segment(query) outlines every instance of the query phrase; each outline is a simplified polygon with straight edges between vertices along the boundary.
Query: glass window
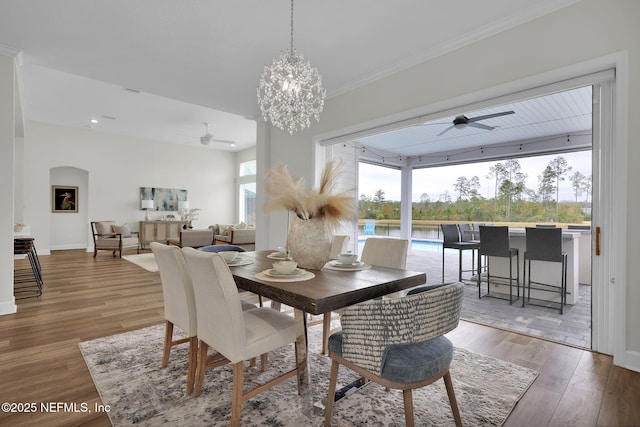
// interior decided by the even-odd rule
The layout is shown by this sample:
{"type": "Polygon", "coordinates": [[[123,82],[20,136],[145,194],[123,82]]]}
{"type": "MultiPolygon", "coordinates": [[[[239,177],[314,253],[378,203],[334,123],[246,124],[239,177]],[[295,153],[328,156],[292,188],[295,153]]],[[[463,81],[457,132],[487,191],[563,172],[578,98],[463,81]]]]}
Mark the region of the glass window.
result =
{"type": "Polygon", "coordinates": [[[255,224],[256,218],[256,182],[242,184],[240,185],[239,204],[240,221],[249,224],[255,224]]]}
{"type": "Polygon", "coordinates": [[[256,160],[251,160],[253,161],[243,162],[240,165],[240,176],[245,176],[256,175],[256,160]]]}

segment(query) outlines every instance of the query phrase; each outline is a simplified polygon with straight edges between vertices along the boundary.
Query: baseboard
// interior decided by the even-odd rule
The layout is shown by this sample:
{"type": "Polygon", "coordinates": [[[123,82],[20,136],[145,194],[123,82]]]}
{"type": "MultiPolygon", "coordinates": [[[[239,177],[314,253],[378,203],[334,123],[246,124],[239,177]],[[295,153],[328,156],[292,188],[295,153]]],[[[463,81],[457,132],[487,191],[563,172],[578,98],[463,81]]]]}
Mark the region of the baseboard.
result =
{"type": "Polygon", "coordinates": [[[12,314],[17,312],[17,306],[15,303],[15,299],[11,300],[13,301],[0,302],[0,315],[12,314]]]}
{"type": "Polygon", "coordinates": [[[84,244],[71,244],[69,245],[63,245],[53,246],[49,249],[52,250],[67,250],[82,249],[86,249],[88,245],[84,244]]]}

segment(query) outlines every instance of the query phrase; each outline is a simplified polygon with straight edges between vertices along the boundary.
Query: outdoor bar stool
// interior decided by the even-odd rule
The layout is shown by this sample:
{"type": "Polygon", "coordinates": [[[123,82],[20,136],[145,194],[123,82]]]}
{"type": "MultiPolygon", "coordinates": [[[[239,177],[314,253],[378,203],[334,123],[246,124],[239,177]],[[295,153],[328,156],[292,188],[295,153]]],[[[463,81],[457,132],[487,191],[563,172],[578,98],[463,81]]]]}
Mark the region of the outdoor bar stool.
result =
{"type": "Polygon", "coordinates": [[[478,269],[477,274],[478,294],[480,299],[487,296],[502,298],[490,293],[491,279],[499,279],[508,280],[509,290],[509,296],[508,301],[512,304],[520,298],[519,283],[519,252],[517,248],[511,248],[509,240],[509,231],[507,226],[479,226],[480,236],[480,248],[478,252],[478,269]],[[490,257],[500,257],[509,259],[509,277],[502,276],[491,275],[490,268],[490,257]],[[480,263],[482,256],[486,257],[486,270],[487,293],[483,295],[481,290],[482,276],[482,269],[480,263]],[[517,291],[517,296],[514,300],[513,293],[513,284],[515,280],[517,291]],[[514,255],[516,259],[515,279],[513,275],[513,259],[514,255]]]}
{"type": "Polygon", "coordinates": [[[462,281],[462,272],[475,272],[475,266],[473,263],[475,249],[476,250],[480,248],[480,243],[471,241],[473,234],[469,234],[466,238],[461,237],[461,230],[457,224],[440,224],[443,235],[442,260],[442,281],[444,284],[445,278],[444,274],[445,268],[445,249],[456,249],[459,253],[459,274],[458,281],[462,281]],[[472,270],[463,270],[462,261],[462,254],[464,250],[472,250],[472,270]]]}
{"type": "Polygon", "coordinates": [[[524,256],[523,297],[522,305],[524,308],[525,304],[524,286],[527,292],[526,302],[532,305],[540,305],[542,304],[531,303],[531,285],[534,284],[534,289],[543,291],[560,293],[560,314],[563,314],[563,308],[566,304],[567,284],[567,253],[562,251],[562,228],[554,228],[526,227],[526,248],[524,256]],[[532,280],[532,274],[531,261],[541,261],[561,263],[561,271],[560,284],[550,284],[532,280]],[[529,274],[527,278],[527,265],[529,274]]]}

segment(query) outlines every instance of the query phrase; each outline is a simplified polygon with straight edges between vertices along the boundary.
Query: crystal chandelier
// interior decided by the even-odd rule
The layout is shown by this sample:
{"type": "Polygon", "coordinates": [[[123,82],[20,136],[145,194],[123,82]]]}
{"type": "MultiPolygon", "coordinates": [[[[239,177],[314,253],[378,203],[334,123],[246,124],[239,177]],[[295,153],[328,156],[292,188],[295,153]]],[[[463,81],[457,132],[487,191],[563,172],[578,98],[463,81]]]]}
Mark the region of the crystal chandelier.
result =
{"type": "Polygon", "coordinates": [[[322,79],[317,69],[295,51],[293,37],[293,0],[291,0],[291,44],[290,49],[283,51],[269,66],[265,66],[257,90],[257,97],[264,120],[269,121],[278,128],[291,134],[310,126],[310,117],[313,116],[319,122],[319,115],[323,108],[326,91],[322,86],[322,79]]]}

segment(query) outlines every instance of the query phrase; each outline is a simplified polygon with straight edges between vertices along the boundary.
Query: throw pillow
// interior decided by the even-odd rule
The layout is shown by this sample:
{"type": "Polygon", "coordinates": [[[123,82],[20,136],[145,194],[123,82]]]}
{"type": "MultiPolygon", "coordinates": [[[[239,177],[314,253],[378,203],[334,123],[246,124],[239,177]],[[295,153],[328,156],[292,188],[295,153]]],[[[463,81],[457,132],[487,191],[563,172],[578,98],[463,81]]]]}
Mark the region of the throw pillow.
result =
{"type": "Polygon", "coordinates": [[[230,237],[233,231],[233,226],[229,226],[225,229],[224,234],[229,237],[230,237]]]}
{"type": "Polygon", "coordinates": [[[117,234],[121,234],[122,238],[131,237],[131,232],[129,228],[127,223],[125,223],[120,226],[114,225],[112,226],[113,230],[113,232],[117,234]]]}
{"type": "Polygon", "coordinates": [[[101,222],[96,222],[95,226],[96,230],[97,233],[101,235],[108,234],[112,233],[112,227],[114,223],[110,221],[103,221],[101,222]]]}

